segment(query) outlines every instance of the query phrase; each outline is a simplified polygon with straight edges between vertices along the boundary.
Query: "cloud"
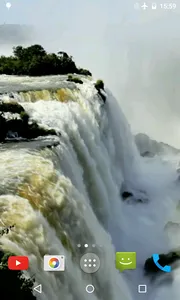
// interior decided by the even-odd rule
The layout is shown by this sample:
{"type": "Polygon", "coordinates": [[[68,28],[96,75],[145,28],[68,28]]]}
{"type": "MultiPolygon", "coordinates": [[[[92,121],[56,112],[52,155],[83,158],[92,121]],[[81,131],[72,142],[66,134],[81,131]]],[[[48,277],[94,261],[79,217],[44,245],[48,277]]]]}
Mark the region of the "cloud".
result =
{"type": "Polygon", "coordinates": [[[32,26],[23,25],[15,24],[2,24],[4,25],[0,25],[0,54],[10,55],[12,52],[12,50],[13,46],[22,45],[27,45],[32,43],[33,39],[33,30],[32,26]]]}
{"type": "Polygon", "coordinates": [[[0,45],[6,44],[10,44],[11,45],[15,43],[16,44],[23,43],[23,44],[28,41],[32,40],[33,33],[32,32],[32,28],[31,26],[15,24],[2,24],[4,25],[0,25],[0,45]]]}

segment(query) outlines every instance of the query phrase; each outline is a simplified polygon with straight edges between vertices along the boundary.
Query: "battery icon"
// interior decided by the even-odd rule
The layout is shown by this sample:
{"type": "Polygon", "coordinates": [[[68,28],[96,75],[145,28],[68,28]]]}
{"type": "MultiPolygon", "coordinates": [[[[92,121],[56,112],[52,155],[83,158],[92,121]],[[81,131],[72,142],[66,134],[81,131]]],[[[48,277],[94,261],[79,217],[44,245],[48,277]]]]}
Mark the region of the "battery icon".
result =
{"type": "Polygon", "coordinates": [[[157,4],[156,3],[152,3],[152,8],[153,10],[157,9],[157,4]]]}

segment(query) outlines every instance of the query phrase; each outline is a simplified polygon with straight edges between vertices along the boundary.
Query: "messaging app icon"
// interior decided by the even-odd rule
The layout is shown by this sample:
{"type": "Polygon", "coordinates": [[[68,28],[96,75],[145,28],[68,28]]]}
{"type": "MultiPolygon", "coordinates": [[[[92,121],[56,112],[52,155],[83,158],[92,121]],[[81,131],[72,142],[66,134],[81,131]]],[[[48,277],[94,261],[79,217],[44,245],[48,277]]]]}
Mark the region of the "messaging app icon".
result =
{"type": "Polygon", "coordinates": [[[136,269],[136,252],[116,252],[116,269],[120,270],[122,272],[123,270],[127,270],[127,269],[131,270],[136,269]]]}

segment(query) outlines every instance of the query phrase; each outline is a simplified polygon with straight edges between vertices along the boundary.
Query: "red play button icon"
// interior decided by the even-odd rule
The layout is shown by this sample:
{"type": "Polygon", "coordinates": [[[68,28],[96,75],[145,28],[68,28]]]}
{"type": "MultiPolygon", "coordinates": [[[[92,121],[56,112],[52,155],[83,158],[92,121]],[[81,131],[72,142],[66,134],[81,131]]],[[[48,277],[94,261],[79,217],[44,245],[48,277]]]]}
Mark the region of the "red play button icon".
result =
{"type": "Polygon", "coordinates": [[[29,260],[27,256],[10,256],[8,259],[8,268],[11,270],[27,270],[29,266],[29,260]]]}

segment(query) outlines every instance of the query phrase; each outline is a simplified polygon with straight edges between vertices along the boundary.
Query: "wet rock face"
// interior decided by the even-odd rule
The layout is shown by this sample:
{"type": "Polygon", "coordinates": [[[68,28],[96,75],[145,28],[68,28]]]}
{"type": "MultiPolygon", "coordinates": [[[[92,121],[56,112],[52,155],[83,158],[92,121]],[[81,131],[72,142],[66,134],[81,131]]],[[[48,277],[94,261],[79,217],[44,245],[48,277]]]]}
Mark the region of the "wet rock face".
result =
{"type": "Polygon", "coordinates": [[[133,189],[130,187],[125,183],[123,183],[120,190],[121,196],[123,201],[126,201],[128,203],[132,203],[130,204],[137,203],[143,203],[148,202],[148,198],[145,192],[143,191],[133,189]]]}
{"type": "Polygon", "coordinates": [[[20,114],[22,112],[24,112],[24,108],[18,103],[16,101],[12,101],[10,102],[0,102],[0,111],[3,112],[15,113],[20,114]]]}
{"type": "Polygon", "coordinates": [[[0,142],[5,142],[7,138],[8,139],[12,139],[21,137],[27,139],[33,139],[39,137],[37,136],[55,135],[57,135],[56,134],[55,130],[48,130],[41,127],[35,122],[30,123],[29,125],[29,115],[25,112],[23,107],[19,104],[15,102],[3,103],[2,101],[0,104],[0,142]],[[6,113],[15,114],[13,113],[19,114],[19,117],[9,119],[4,116],[4,113],[6,113]]]}
{"type": "MultiPolygon", "coordinates": [[[[176,252],[170,252],[167,254],[160,254],[159,257],[159,263],[163,268],[166,265],[171,265],[180,259],[180,253],[176,252]]],[[[147,274],[151,274],[155,273],[162,272],[155,264],[153,260],[153,257],[146,259],[144,266],[144,269],[147,274]]]]}
{"type": "Polygon", "coordinates": [[[6,125],[6,120],[1,114],[0,117],[0,142],[5,140],[7,134],[6,125]]]}
{"type": "Polygon", "coordinates": [[[122,198],[125,200],[130,197],[134,195],[130,192],[126,191],[125,190],[122,194],[122,198]]]}
{"type": "Polygon", "coordinates": [[[155,155],[156,154],[149,152],[151,151],[146,151],[140,154],[142,157],[154,157],[155,155]]]}

